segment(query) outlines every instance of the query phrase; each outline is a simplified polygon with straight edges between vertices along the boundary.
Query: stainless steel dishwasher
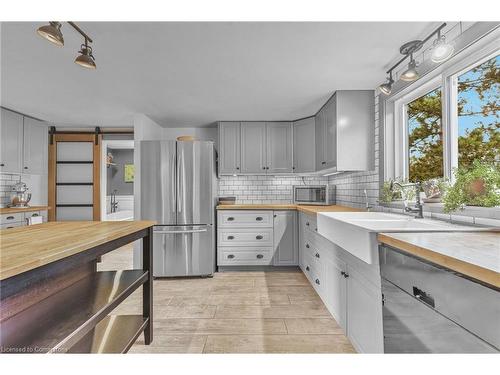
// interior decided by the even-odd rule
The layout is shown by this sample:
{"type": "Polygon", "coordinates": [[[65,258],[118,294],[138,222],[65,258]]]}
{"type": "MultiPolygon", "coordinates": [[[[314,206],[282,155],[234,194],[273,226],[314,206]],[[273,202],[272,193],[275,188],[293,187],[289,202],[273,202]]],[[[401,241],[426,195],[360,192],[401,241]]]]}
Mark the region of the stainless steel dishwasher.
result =
{"type": "Polygon", "coordinates": [[[478,283],[454,272],[409,255],[391,247],[382,245],[379,252],[382,281],[384,353],[498,353],[500,349],[500,291],[478,283]]]}

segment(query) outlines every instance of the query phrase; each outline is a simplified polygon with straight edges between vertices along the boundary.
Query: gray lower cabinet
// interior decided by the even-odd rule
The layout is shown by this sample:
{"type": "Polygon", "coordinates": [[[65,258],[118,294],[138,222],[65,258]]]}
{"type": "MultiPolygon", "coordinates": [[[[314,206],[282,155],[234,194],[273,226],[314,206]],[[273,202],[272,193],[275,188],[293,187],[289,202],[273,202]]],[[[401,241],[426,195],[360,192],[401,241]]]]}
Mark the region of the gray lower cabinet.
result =
{"type": "Polygon", "coordinates": [[[48,127],[44,122],[30,118],[24,116],[23,158],[23,173],[38,174],[48,174],[48,127]]]}
{"type": "Polygon", "coordinates": [[[329,257],[325,259],[326,278],[325,283],[327,291],[326,302],[327,307],[339,325],[345,329],[347,321],[346,313],[347,299],[346,301],[347,293],[347,280],[344,276],[347,267],[346,263],[334,257],[329,257]]]}
{"type": "Polygon", "coordinates": [[[218,127],[219,137],[219,173],[224,174],[238,174],[240,171],[240,122],[220,122],[218,127]]]}
{"type": "Polygon", "coordinates": [[[355,348],[361,349],[364,353],[380,353],[384,352],[383,343],[382,299],[381,296],[381,290],[370,283],[363,277],[361,273],[349,266],[347,272],[347,330],[348,336],[355,348]]]}
{"type": "Polygon", "coordinates": [[[313,117],[303,119],[293,122],[293,173],[306,173],[315,172],[316,164],[315,142],[316,144],[315,135],[315,118],[313,117]]]}
{"type": "Polygon", "coordinates": [[[298,250],[297,241],[298,243],[297,228],[298,230],[297,221],[297,213],[294,211],[274,211],[274,250],[273,265],[278,266],[295,266],[299,264],[298,250]]]}
{"type": "Polygon", "coordinates": [[[267,210],[263,211],[253,210],[219,210],[217,214],[217,265],[221,267],[232,266],[293,266],[298,264],[297,229],[297,215],[295,211],[277,211],[267,210]]]}
{"type": "Polygon", "coordinates": [[[291,122],[266,122],[266,172],[271,174],[286,173],[293,173],[293,126],[291,122]]]}
{"type": "Polygon", "coordinates": [[[265,174],[267,170],[266,159],[266,122],[241,122],[241,173],[250,174],[265,174]]]}
{"type": "MultiPolygon", "coordinates": [[[[301,268],[334,318],[342,328],[357,351],[364,353],[383,353],[383,336],[381,287],[375,283],[375,271],[374,267],[378,269],[378,265],[361,264],[350,254],[318,234],[315,229],[315,217],[300,212],[299,223],[300,237],[299,250],[299,256],[301,268]]],[[[377,269],[378,276],[381,273],[377,269]]]]}
{"type": "Polygon", "coordinates": [[[15,173],[20,173],[22,165],[23,141],[23,116],[17,113],[1,108],[1,142],[0,165],[0,172],[15,173]]]}

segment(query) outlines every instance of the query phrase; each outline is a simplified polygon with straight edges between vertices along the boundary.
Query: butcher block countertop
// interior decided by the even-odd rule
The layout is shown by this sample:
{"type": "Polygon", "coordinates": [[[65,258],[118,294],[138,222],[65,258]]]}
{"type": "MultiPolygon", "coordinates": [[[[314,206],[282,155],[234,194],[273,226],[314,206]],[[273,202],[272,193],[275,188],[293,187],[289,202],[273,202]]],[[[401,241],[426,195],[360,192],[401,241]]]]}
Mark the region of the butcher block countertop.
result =
{"type": "Polygon", "coordinates": [[[285,204],[235,204],[231,205],[218,205],[216,209],[223,210],[298,210],[298,211],[310,214],[316,214],[319,212],[350,212],[363,211],[363,210],[346,206],[334,205],[322,206],[324,205],[307,205],[285,204]]]}
{"type": "Polygon", "coordinates": [[[4,208],[0,208],[0,214],[9,214],[21,212],[26,212],[43,211],[47,210],[51,207],[47,206],[32,206],[28,207],[20,207],[18,208],[14,207],[4,208]]]}
{"type": "Polygon", "coordinates": [[[74,221],[70,222],[51,222],[30,226],[9,229],[0,231],[0,281],[13,276],[85,251],[152,226],[156,223],[152,221],[111,221],[105,222],[91,221],[74,221]]]}
{"type": "Polygon", "coordinates": [[[500,232],[458,232],[435,233],[380,233],[377,239],[381,242],[423,259],[467,276],[494,287],[500,288],[500,232]]]}

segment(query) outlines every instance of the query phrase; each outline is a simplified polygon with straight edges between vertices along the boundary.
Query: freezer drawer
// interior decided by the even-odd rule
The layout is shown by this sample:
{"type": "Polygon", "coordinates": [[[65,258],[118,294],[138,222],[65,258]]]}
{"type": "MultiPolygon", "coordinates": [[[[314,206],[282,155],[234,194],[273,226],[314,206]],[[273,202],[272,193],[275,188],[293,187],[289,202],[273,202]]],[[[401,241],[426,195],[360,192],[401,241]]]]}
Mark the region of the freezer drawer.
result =
{"type": "Polygon", "coordinates": [[[177,226],[155,226],[153,232],[153,252],[154,256],[153,267],[153,277],[159,277],[192,276],[211,275],[214,273],[215,264],[214,231],[212,225],[181,225],[177,226]]]}
{"type": "Polygon", "coordinates": [[[229,229],[218,229],[218,246],[273,246],[273,228],[251,229],[242,229],[233,228],[229,229]]]}

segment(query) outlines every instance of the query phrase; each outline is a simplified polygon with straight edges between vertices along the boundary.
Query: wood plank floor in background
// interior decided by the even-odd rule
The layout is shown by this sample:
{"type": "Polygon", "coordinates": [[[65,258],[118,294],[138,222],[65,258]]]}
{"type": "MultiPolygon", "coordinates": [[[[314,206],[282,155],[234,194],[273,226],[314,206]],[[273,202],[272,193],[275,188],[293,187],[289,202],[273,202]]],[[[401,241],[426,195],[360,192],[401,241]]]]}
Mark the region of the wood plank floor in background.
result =
{"type": "MultiPolygon", "coordinates": [[[[299,270],[282,272],[234,272],[218,273],[212,278],[166,279],[158,279],[154,281],[154,339],[152,345],[144,346],[142,336],[131,349],[129,353],[355,353],[354,349],[303,274],[299,270]]],[[[132,246],[127,246],[104,256],[98,270],[125,269],[132,269],[132,246]]],[[[142,313],[141,290],[133,294],[112,313],[114,314],[138,314],[142,313]]]]}

